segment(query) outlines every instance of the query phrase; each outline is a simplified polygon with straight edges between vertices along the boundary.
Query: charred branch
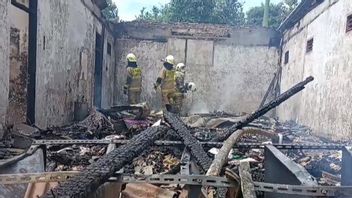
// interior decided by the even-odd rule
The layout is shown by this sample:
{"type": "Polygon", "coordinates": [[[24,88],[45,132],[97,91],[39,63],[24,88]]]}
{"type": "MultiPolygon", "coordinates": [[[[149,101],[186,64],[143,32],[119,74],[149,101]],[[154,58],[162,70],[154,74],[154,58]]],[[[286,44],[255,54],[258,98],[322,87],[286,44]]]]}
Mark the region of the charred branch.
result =
{"type": "Polygon", "coordinates": [[[186,126],[180,119],[180,118],[171,113],[166,112],[164,115],[165,119],[171,126],[182,140],[185,145],[190,151],[195,160],[201,167],[205,172],[210,167],[211,161],[211,160],[208,156],[203,147],[194,136],[192,136],[190,131],[188,130],[186,126]]]}

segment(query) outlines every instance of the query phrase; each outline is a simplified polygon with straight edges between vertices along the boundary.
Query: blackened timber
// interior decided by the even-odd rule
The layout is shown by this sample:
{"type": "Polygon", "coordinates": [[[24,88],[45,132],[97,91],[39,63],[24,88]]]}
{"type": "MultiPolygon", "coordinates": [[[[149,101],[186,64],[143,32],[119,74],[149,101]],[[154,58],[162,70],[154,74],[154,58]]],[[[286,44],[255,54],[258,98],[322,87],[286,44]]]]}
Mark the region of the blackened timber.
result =
{"type": "Polygon", "coordinates": [[[280,104],[299,92],[303,90],[308,83],[314,80],[315,79],[311,76],[302,81],[291,88],[287,91],[283,93],[273,100],[256,111],[254,113],[250,114],[241,121],[237,123],[231,127],[225,130],[212,140],[213,141],[223,141],[227,139],[232,133],[239,129],[241,129],[256,119],[262,116],[271,110],[280,105],[280,104]]]}
{"type": "Polygon", "coordinates": [[[52,197],[83,198],[87,197],[98,188],[98,187],[104,183],[126,164],[130,162],[143,151],[153,144],[155,140],[156,140],[168,130],[166,128],[158,127],[151,127],[146,130],[135,136],[130,140],[128,144],[123,145],[112,151],[108,154],[104,156],[97,161],[93,163],[77,175],[71,178],[46,194],[47,195],[43,197],[52,197]]]}
{"type": "Polygon", "coordinates": [[[210,158],[205,151],[203,147],[198,141],[190,132],[187,128],[185,124],[181,121],[179,117],[171,113],[167,112],[164,115],[165,119],[171,126],[182,140],[182,141],[185,145],[190,151],[192,155],[195,159],[196,163],[201,166],[201,167],[204,171],[208,170],[211,164],[211,160],[210,158]]]}

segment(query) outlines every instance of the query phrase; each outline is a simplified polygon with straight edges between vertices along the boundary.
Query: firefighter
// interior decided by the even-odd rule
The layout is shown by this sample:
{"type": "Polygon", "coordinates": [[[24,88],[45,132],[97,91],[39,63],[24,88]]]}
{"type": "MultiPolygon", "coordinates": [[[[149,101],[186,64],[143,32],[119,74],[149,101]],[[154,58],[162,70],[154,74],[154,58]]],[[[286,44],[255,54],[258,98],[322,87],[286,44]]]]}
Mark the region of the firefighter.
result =
{"type": "Polygon", "coordinates": [[[174,62],[174,58],[172,55],[168,55],[163,61],[163,68],[160,73],[159,77],[158,77],[156,82],[154,85],[154,89],[156,89],[160,86],[161,87],[162,99],[163,104],[167,111],[172,112],[173,112],[172,106],[174,95],[176,91],[175,75],[174,62]]]}
{"type": "Polygon", "coordinates": [[[142,71],[140,67],[138,67],[137,62],[137,58],[133,53],[131,53],[126,56],[127,61],[127,78],[126,83],[124,87],[124,94],[129,96],[128,97],[128,103],[131,105],[140,103],[140,99],[142,82],[142,71]]]}
{"type": "Polygon", "coordinates": [[[176,91],[174,97],[174,104],[172,105],[174,109],[174,112],[178,114],[181,113],[183,104],[184,94],[186,92],[185,81],[185,69],[186,67],[184,63],[178,63],[176,67],[175,77],[176,87],[176,91]]]}

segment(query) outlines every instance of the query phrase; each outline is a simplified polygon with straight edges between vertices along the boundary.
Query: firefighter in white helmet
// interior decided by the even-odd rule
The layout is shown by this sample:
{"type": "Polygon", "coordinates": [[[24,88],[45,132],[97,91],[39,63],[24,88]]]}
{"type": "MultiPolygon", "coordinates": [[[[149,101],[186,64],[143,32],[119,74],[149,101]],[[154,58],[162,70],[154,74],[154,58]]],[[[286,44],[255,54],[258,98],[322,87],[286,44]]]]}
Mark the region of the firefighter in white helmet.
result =
{"type": "Polygon", "coordinates": [[[185,88],[185,73],[186,73],[185,69],[186,67],[184,63],[179,63],[178,65],[177,63],[175,75],[176,91],[174,97],[174,105],[173,103],[174,112],[178,114],[181,113],[183,104],[184,94],[186,92],[185,88]]]}
{"type": "Polygon", "coordinates": [[[158,78],[157,79],[156,83],[154,85],[154,89],[156,89],[160,86],[161,87],[162,99],[163,104],[165,107],[167,111],[173,112],[173,110],[172,106],[173,100],[176,90],[175,75],[175,71],[174,67],[175,61],[173,56],[172,55],[168,55],[163,61],[163,67],[158,78]]]}
{"type": "Polygon", "coordinates": [[[137,58],[133,53],[129,53],[126,57],[127,61],[127,78],[126,83],[124,87],[124,94],[128,95],[128,103],[131,105],[140,103],[140,99],[142,84],[142,71],[140,67],[138,67],[137,62],[137,58]]]}

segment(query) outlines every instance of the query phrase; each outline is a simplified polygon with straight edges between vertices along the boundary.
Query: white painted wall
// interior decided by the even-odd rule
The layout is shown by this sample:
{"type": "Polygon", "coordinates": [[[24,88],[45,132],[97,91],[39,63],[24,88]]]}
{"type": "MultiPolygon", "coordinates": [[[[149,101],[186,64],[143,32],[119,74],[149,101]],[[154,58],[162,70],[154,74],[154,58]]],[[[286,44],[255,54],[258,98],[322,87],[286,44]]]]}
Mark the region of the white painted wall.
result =
{"type": "MultiPolygon", "coordinates": [[[[43,127],[51,125],[63,125],[73,120],[74,102],[79,101],[82,96],[88,101],[90,107],[92,107],[94,88],[95,47],[96,31],[101,32],[101,24],[93,15],[91,11],[78,0],[40,0],[38,3],[38,31],[36,93],[36,121],[38,126],[43,127]]],[[[110,60],[104,60],[103,79],[104,84],[103,87],[103,94],[109,93],[112,85],[106,86],[108,80],[113,81],[113,77],[106,69],[111,70],[114,63],[114,58],[106,55],[106,44],[104,47],[104,57],[110,60]]],[[[105,97],[110,97],[110,95],[106,96],[102,95],[103,107],[108,107],[113,99],[105,99],[105,97]]],[[[111,35],[106,31],[108,36],[104,37],[111,41],[111,35]]],[[[114,54],[113,47],[112,54],[114,54]]]]}
{"type": "MultiPolygon", "coordinates": [[[[277,68],[279,57],[277,47],[269,47],[270,34],[265,30],[252,31],[249,29],[236,29],[231,37],[219,41],[214,39],[202,40],[191,37],[187,39],[171,37],[167,39],[167,42],[161,42],[139,39],[117,39],[116,43],[117,63],[115,90],[116,95],[114,102],[119,105],[127,103],[127,97],[122,94],[122,87],[125,83],[126,79],[126,62],[125,57],[127,53],[134,52],[137,56],[139,65],[143,70],[143,77],[142,100],[148,102],[153,108],[160,108],[161,104],[160,93],[156,93],[153,89],[153,84],[156,80],[160,70],[162,69],[162,62],[159,60],[163,58],[168,54],[173,54],[177,62],[182,62],[186,63],[187,67],[186,81],[193,81],[197,86],[197,92],[187,95],[187,99],[185,102],[185,107],[187,111],[195,113],[219,111],[234,112],[251,112],[257,109],[272,79],[277,68]]],[[[157,31],[151,25],[147,31],[150,37],[162,34],[167,28],[157,31]]],[[[138,30],[131,32],[131,35],[138,33],[138,30]]],[[[216,26],[213,27],[216,32],[216,26]]],[[[191,31],[198,31],[191,29],[191,31]]]]}
{"type": "Polygon", "coordinates": [[[154,42],[150,41],[144,41],[129,39],[116,39],[116,65],[115,84],[114,89],[115,97],[114,101],[116,105],[127,104],[127,96],[123,94],[123,87],[126,82],[126,78],[127,74],[126,66],[127,64],[126,57],[128,53],[135,53],[138,59],[138,64],[142,69],[142,84],[143,82],[141,101],[147,101],[152,107],[156,108],[160,107],[161,98],[159,93],[155,92],[153,86],[159,74],[159,72],[162,67],[162,63],[160,60],[166,57],[167,53],[167,43],[154,42]]]}
{"type": "Polygon", "coordinates": [[[312,127],[315,134],[336,140],[343,140],[352,139],[352,94],[351,90],[352,86],[352,31],[346,33],[346,26],[347,16],[352,14],[352,4],[350,0],[327,0],[309,13],[294,27],[286,32],[284,37],[285,41],[283,48],[283,58],[285,52],[289,50],[290,56],[289,64],[283,64],[281,87],[283,92],[292,85],[311,75],[315,77],[314,82],[310,83],[304,91],[283,104],[278,109],[278,115],[283,120],[295,120],[302,124],[312,127]],[[312,52],[306,54],[306,43],[310,38],[314,38],[314,46],[312,52]]]}

